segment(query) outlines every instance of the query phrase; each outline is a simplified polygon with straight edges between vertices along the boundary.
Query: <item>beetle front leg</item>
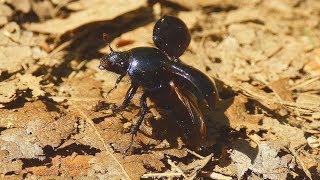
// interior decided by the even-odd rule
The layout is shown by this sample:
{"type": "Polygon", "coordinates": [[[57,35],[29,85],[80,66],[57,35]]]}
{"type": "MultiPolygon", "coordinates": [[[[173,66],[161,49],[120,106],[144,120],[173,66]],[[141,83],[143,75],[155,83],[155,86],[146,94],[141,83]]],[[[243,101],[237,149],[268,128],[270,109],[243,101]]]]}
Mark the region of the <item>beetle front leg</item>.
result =
{"type": "Polygon", "coordinates": [[[117,78],[117,79],[115,84],[114,87],[107,92],[107,95],[111,93],[113,90],[117,88],[117,86],[126,74],[126,72],[122,74],[117,78]]]}
{"type": "Polygon", "coordinates": [[[144,119],[146,114],[147,114],[148,110],[146,98],[148,97],[148,93],[146,91],[141,97],[140,102],[141,110],[141,114],[136,124],[134,124],[132,128],[130,133],[131,135],[131,140],[127,148],[124,152],[124,156],[130,148],[132,146],[134,137],[137,133],[144,119]]]}
{"type": "Polygon", "coordinates": [[[129,104],[137,90],[139,86],[135,84],[131,84],[131,85],[127,92],[124,100],[121,106],[117,108],[116,109],[117,113],[119,111],[121,111],[127,107],[128,107],[129,104]]]}

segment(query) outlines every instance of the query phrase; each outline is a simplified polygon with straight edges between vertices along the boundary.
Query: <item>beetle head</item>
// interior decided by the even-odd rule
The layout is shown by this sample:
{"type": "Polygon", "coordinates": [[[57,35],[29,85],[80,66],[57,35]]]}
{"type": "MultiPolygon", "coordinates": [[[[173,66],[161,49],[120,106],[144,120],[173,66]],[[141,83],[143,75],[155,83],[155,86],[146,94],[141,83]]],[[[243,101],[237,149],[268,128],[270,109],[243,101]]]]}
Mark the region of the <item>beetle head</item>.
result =
{"type": "Polygon", "coordinates": [[[101,59],[99,67],[100,70],[106,70],[114,72],[120,74],[124,73],[127,69],[129,65],[129,52],[127,51],[122,52],[120,51],[118,52],[113,50],[110,45],[109,46],[111,53],[107,55],[102,58],[101,59]]]}

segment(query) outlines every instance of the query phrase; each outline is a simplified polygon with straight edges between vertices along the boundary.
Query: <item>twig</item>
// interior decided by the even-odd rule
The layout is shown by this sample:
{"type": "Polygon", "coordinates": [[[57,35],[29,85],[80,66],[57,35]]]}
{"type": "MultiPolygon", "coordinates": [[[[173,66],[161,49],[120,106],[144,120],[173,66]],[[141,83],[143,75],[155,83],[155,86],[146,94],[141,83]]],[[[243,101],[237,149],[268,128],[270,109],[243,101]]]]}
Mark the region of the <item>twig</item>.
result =
{"type": "Polygon", "coordinates": [[[199,158],[199,159],[203,159],[206,158],[202,156],[191,150],[187,149],[186,148],[187,152],[188,152],[193,155],[199,158]]]}
{"type": "Polygon", "coordinates": [[[171,161],[171,159],[168,159],[168,164],[172,167],[185,178],[186,178],[186,176],[182,170],[171,161]]]}
{"type": "Polygon", "coordinates": [[[272,99],[268,97],[264,96],[259,93],[255,92],[249,88],[251,88],[251,85],[247,84],[245,85],[232,82],[224,81],[225,83],[231,87],[235,88],[235,91],[239,91],[243,94],[256,100],[260,102],[268,107],[268,105],[273,104],[275,104],[282,105],[282,106],[290,108],[291,107],[296,108],[293,110],[299,110],[305,112],[307,111],[318,112],[320,111],[320,107],[316,106],[312,104],[303,103],[298,103],[285,101],[272,99]],[[238,89],[238,90],[236,89],[237,87],[238,89]]]}
{"type": "Polygon", "coordinates": [[[320,78],[320,76],[316,76],[316,77],[310,79],[302,82],[302,83],[296,85],[290,88],[291,91],[297,89],[308,85],[315,81],[319,80],[320,78]]]}
{"type": "Polygon", "coordinates": [[[219,173],[213,172],[210,174],[210,178],[212,179],[227,180],[231,180],[232,178],[232,177],[221,174],[219,173]]]}
{"type": "Polygon", "coordinates": [[[84,101],[88,102],[91,101],[99,101],[102,99],[100,98],[93,98],[77,97],[73,97],[57,96],[51,96],[47,97],[57,102],[60,102],[65,100],[77,102],[84,101]]]}
{"type": "Polygon", "coordinates": [[[149,174],[145,174],[140,177],[143,178],[156,178],[171,177],[180,177],[183,175],[179,173],[147,173],[149,174]]]}
{"type": "Polygon", "coordinates": [[[300,165],[307,176],[310,180],[312,180],[312,176],[310,172],[304,163],[298,155],[294,148],[290,147],[288,149],[292,155],[296,158],[297,161],[300,165]]]}
{"type": "Polygon", "coordinates": [[[82,117],[86,120],[85,121],[91,125],[95,132],[95,133],[103,144],[104,147],[106,151],[114,160],[118,165],[123,172],[125,179],[130,179],[129,175],[127,173],[124,168],[114,155],[112,154],[110,149],[106,144],[104,140],[98,130],[95,126],[94,123],[90,117],[89,119],[89,115],[88,117],[83,111],[82,112],[78,105],[75,105],[77,104],[71,102],[71,103],[82,117]]]}
{"type": "Polygon", "coordinates": [[[196,167],[192,173],[190,174],[189,179],[195,179],[198,174],[202,169],[202,168],[206,166],[212,158],[213,156],[213,154],[211,154],[207,156],[200,160],[198,160],[202,162],[200,166],[196,167]]]}
{"type": "Polygon", "coordinates": [[[253,135],[248,135],[249,139],[253,141],[256,145],[259,145],[262,138],[257,134],[251,134],[253,135]]]}
{"type": "Polygon", "coordinates": [[[67,41],[63,43],[56,48],[48,54],[48,56],[44,58],[46,58],[51,57],[57,53],[64,49],[70,45],[72,45],[70,44],[74,41],[70,40],[68,41],[67,41]]]}

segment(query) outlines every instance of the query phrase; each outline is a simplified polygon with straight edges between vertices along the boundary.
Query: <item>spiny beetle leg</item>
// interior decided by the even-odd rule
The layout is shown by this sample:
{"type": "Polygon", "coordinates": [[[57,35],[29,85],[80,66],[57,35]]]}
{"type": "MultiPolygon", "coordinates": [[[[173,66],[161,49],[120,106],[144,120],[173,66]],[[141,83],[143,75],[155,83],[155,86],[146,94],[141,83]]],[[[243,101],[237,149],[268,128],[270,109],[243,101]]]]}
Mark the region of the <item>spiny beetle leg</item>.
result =
{"type": "Polygon", "coordinates": [[[146,99],[148,97],[148,93],[146,91],[142,96],[140,100],[141,112],[141,114],[136,124],[134,124],[131,130],[130,135],[131,133],[131,138],[130,142],[128,146],[124,152],[123,155],[126,155],[128,150],[130,149],[133,143],[134,135],[135,137],[144,119],[146,114],[147,114],[148,110],[146,99]]]}
{"type": "Polygon", "coordinates": [[[107,92],[107,95],[111,93],[114,89],[116,89],[118,85],[123,78],[126,74],[127,73],[124,73],[122,74],[118,77],[114,86],[114,87],[107,92]]]}
{"type": "Polygon", "coordinates": [[[125,98],[121,106],[115,108],[112,110],[116,113],[119,112],[123,110],[127,107],[128,107],[129,104],[136,92],[139,86],[140,85],[132,84],[131,85],[128,90],[125,96],[125,98]]]}

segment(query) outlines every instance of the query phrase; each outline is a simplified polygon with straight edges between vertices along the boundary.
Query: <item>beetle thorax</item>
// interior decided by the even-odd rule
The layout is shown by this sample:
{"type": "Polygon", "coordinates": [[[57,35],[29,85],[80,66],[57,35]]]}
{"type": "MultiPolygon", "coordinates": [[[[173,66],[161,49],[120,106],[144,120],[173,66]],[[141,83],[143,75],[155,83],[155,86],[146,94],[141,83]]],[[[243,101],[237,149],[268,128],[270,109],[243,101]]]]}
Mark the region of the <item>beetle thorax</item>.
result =
{"type": "Polygon", "coordinates": [[[168,61],[167,56],[162,53],[162,52],[155,48],[147,47],[141,48],[135,48],[131,50],[130,62],[129,67],[127,71],[132,81],[137,83],[146,89],[151,91],[162,88],[162,87],[167,85],[170,74],[163,66],[163,61],[168,61]]]}

